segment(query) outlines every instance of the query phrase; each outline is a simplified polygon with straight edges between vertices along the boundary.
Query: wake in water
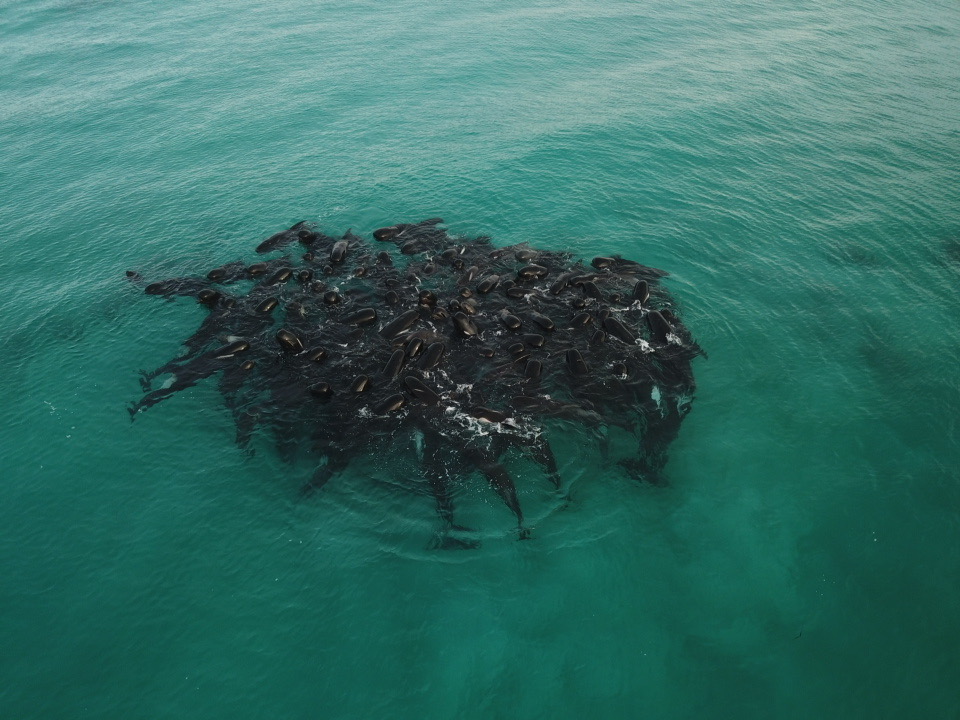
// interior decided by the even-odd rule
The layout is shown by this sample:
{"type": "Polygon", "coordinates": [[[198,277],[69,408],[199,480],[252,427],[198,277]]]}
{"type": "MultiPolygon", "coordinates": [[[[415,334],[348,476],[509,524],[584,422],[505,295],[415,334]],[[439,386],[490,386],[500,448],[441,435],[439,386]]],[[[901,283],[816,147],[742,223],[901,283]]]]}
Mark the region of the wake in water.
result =
{"type": "MultiPolygon", "coordinates": [[[[336,239],[300,223],[261,242],[257,253],[277,252],[299,241],[308,249],[298,264],[287,255],[249,265],[240,259],[200,275],[145,284],[146,294],[194,297],[211,311],[197,331],[183,342],[187,352],[141,377],[145,396],[130,407],[131,417],[210,376],[219,375],[219,389],[236,422],[238,443],[246,448],[257,426],[271,431],[281,456],[291,461],[300,447],[315,456],[316,469],[304,492],[318,491],[357,455],[383,453],[398,441],[417,444],[423,473],[435,497],[442,522],[441,546],[469,546],[471,542],[458,537],[450,486],[465,475],[479,470],[515,515],[520,538],[529,537],[513,480],[500,460],[514,448],[538,463],[559,491],[563,487],[545,425],[553,417],[580,428],[585,441],[598,442],[606,455],[608,429],[618,427],[637,437],[637,452],[618,463],[634,478],[662,485],[667,451],[690,407],[695,385],[690,362],[702,352],[674,311],[672,300],[660,282],[667,273],[618,257],[595,257],[588,267],[565,252],[538,250],[524,244],[495,249],[488,238],[451,238],[435,219],[378,229],[372,237],[399,250],[400,258],[349,232],[336,239]],[[168,376],[156,389],[153,381],[168,376]]],[[[140,273],[130,271],[131,281],[145,283],[140,273]]]]}

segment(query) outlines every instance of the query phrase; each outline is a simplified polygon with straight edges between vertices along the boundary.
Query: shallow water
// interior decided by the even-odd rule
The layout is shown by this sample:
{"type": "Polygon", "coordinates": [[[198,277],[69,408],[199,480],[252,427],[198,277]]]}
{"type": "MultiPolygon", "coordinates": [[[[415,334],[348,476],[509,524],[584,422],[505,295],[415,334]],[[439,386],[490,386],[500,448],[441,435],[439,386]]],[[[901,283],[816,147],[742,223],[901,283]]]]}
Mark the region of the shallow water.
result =
{"type": "Polygon", "coordinates": [[[4,717],[657,717],[960,717],[960,436],[960,329],[960,8],[949,2],[755,3],[476,3],[468,9],[412,2],[132,3],[39,0],[0,6],[1,285],[0,448],[7,471],[0,486],[0,714],[4,717]],[[442,215],[453,232],[592,255],[616,252],[671,272],[669,286],[708,359],[697,360],[698,397],[670,454],[668,488],[636,485],[589,447],[566,441],[558,453],[571,504],[560,503],[535,465],[511,467],[535,531],[532,542],[516,542],[508,509],[475,477],[457,497],[464,521],[482,529],[483,546],[467,553],[428,550],[437,522],[430,494],[410,490],[418,469],[412,457],[361,460],[307,504],[296,495],[306,469],[284,465],[264,439],[250,458],[235,446],[232,422],[211,382],[183,392],[130,422],[124,406],[140,394],[136,371],[163,363],[204,315],[192,302],[149,298],[123,279],[131,267],[160,279],[252,255],[256,242],[302,218],[367,235],[378,226],[442,215]]]}

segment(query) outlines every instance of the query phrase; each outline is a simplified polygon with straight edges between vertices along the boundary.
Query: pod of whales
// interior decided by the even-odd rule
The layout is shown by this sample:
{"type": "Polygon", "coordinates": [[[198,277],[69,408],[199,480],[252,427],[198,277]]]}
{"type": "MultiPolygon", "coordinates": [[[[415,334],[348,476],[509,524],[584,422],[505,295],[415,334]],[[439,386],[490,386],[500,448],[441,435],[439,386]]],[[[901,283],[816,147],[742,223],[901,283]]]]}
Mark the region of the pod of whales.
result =
{"type": "Polygon", "coordinates": [[[520,538],[529,537],[513,480],[501,460],[513,449],[535,461],[559,490],[562,484],[549,436],[559,420],[567,433],[586,430],[566,442],[597,442],[606,454],[608,429],[617,427],[636,436],[636,453],[618,462],[631,477],[662,485],[667,451],[690,407],[695,385],[690,362],[702,352],[680,320],[672,300],[660,281],[667,273],[618,256],[597,256],[586,264],[566,252],[520,245],[496,248],[488,238],[451,237],[435,218],[418,223],[404,223],[374,230],[372,242],[350,232],[331,238],[303,221],[260,242],[256,253],[286,251],[287,255],[250,264],[237,260],[198,274],[148,283],[138,271],[126,275],[151,295],[193,297],[208,313],[196,332],[183,342],[186,352],[142,376],[143,397],[128,408],[132,416],[209,377],[219,374],[219,389],[236,423],[238,444],[245,448],[258,428],[274,435],[280,455],[289,459],[299,450],[314,456],[316,469],[303,492],[314,492],[347,467],[354,456],[381,452],[397,443],[418,447],[423,476],[435,498],[441,521],[440,546],[470,547],[471,541],[456,539],[452,485],[473,472],[483,475],[516,518],[520,538]],[[153,381],[166,374],[171,377],[154,389],[153,381]]]}

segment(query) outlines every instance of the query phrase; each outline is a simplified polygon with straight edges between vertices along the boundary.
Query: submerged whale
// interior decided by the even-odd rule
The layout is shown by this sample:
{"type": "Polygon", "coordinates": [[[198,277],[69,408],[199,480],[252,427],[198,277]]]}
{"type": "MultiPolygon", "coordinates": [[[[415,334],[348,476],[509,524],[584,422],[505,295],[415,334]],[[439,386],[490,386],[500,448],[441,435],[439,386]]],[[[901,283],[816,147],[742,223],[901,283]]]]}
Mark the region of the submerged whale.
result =
{"type": "Polygon", "coordinates": [[[692,362],[702,351],[680,319],[676,305],[661,281],[668,273],[618,256],[597,255],[588,264],[563,251],[520,245],[496,248],[488,238],[451,237],[436,217],[419,223],[402,223],[373,230],[374,244],[349,231],[335,239],[302,221],[260,243],[257,253],[280,252],[297,242],[306,250],[298,260],[288,255],[247,265],[238,260],[196,275],[147,283],[140,271],[126,274],[148,294],[194,297],[209,312],[197,331],[182,342],[186,352],[142,376],[143,398],[129,407],[131,417],[217,373],[220,392],[237,425],[237,443],[246,447],[257,429],[273,435],[283,457],[302,451],[315,458],[316,468],[303,493],[318,491],[356,457],[401,444],[421,443],[422,473],[435,498],[442,524],[439,544],[444,547],[470,545],[450,535],[457,530],[451,487],[472,472],[481,473],[514,516],[521,539],[529,536],[513,479],[501,460],[515,450],[537,463],[557,489],[563,486],[550,441],[551,424],[557,421],[580,428],[607,453],[606,430],[618,427],[636,436],[636,452],[618,463],[631,477],[661,485],[668,450],[690,408],[695,388],[692,362]],[[152,385],[161,376],[170,376],[160,388],[152,385]]]}

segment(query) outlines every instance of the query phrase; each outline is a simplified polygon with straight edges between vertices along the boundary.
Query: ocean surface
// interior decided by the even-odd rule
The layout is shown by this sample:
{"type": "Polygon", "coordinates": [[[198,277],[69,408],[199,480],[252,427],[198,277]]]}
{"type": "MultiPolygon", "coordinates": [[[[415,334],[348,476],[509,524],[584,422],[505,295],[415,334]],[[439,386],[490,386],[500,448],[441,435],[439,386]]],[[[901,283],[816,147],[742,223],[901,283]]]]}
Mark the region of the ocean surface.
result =
{"type": "Polygon", "coordinates": [[[0,718],[959,718],[960,704],[960,8],[953,0],[631,1],[370,2],[362,0],[231,2],[23,0],[0,8],[0,718]],[[568,504],[560,503],[537,465],[512,466],[534,538],[519,543],[511,514],[478,476],[466,479],[456,501],[465,521],[483,531],[483,546],[467,552],[430,549],[438,518],[413,456],[361,457],[308,502],[298,496],[304,470],[283,463],[265,436],[244,454],[212,380],[178,394],[131,421],[125,407],[141,396],[137,371],[165,363],[205,314],[189,297],[165,303],[125,280],[129,268],[155,279],[204,271],[252,252],[258,242],[301,219],[337,234],[441,216],[452,233],[593,255],[618,253],[664,270],[685,322],[708,355],[695,361],[697,398],[670,453],[666,488],[633,482],[574,431],[555,437],[568,504]]]}

